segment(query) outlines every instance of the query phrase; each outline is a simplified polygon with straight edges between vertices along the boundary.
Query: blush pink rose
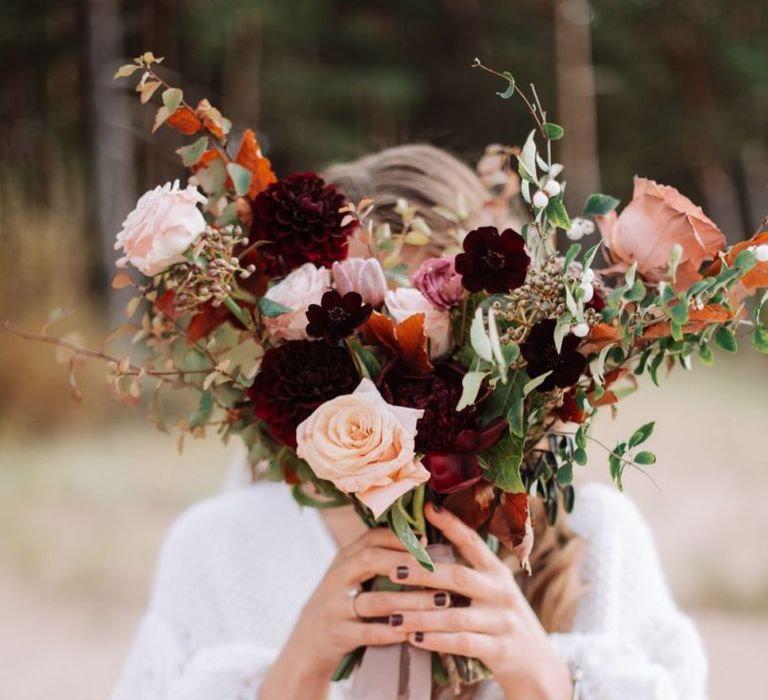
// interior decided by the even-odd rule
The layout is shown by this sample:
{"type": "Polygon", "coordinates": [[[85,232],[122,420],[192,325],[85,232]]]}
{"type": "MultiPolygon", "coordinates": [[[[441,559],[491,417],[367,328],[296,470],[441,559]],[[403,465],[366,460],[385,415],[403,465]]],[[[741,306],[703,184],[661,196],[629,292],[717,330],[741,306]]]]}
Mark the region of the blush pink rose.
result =
{"type": "Polygon", "coordinates": [[[268,336],[272,341],[308,339],[306,328],[308,323],[306,312],[310,304],[320,304],[323,293],[330,288],[330,271],[323,267],[319,268],[308,262],[291,272],[280,282],[269,289],[264,296],[273,301],[292,310],[272,318],[264,317],[263,322],[268,336]]]}
{"type": "Polygon", "coordinates": [[[412,277],[413,284],[434,306],[445,309],[449,309],[459,303],[465,293],[462,283],[462,276],[455,271],[455,255],[444,258],[430,258],[424,261],[412,277]]]}
{"type": "Polygon", "coordinates": [[[386,308],[394,320],[399,323],[416,314],[424,314],[424,330],[430,341],[430,357],[434,359],[447,354],[452,347],[450,312],[445,309],[433,305],[418,289],[402,287],[387,293],[385,300],[386,308]]]}
{"type": "Polygon", "coordinates": [[[726,244],[725,236],[703,211],[675,188],[658,184],[651,180],[635,177],[633,198],[618,216],[615,210],[608,215],[596,217],[604,243],[614,264],[606,272],[625,272],[636,260],[638,273],[648,281],[657,282],[667,278],[667,266],[672,249],[677,243],[683,248],[677,272],[676,287],[683,290],[700,278],[699,269],[704,261],[714,259],[726,244]]]}
{"type": "Polygon", "coordinates": [[[368,379],[363,379],[353,393],[337,397],[319,406],[297,429],[297,455],[306,461],[319,478],[329,480],[344,493],[353,494],[378,517],[402,495],[429,479],[430,474],[415,456],[416,423],[423,414],[422,410],[391,405],[385,402],[375,385],[368,379]]]}
{"type": "Polygon", "coordinates": [[[342,296],[349,292],[358,292],[362,297],[364,302],[376,307],[381,305],[388,290],[387,281],[383,270],[378,260],[374,258],[351,257],[341,261],[333,262],[332,270],[335,288],[342,296]]]}
{"type": "Polygon", "coordinates": [[[117,261],[117,267],[124,267],[129,263],[147,276],[155,276],[173,264],[184,261],[183,253],[193,244],[206,228],[206,221],[198,205],[207,203],[207,198],[191,185],[181,190],[177,179],[173,184],[167,183],[145,193],[138,201],[136,207],[125,219],[122,230],[118,234],[114,249],[123,249],[124,256],[117,261]]]}

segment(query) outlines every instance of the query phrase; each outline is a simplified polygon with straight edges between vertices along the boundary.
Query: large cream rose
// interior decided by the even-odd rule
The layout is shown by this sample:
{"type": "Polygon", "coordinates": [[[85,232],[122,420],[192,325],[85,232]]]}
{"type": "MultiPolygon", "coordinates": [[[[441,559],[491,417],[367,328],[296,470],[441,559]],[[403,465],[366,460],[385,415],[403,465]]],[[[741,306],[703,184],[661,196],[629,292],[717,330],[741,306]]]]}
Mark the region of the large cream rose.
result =
{"type": "Polygon", "coordinates": [[[117,267],[124,267],[129,263],[147,276],[156,275],[175,263],[184,261],[183,254],[205,230],[206,222],[197,204],[205,204],[208,199],[194,187],[189,186],[182,190],[177,179],[173,184],[167,183],[145,193],[138,201],[136,207],[126,218],[116,240],[115,249],[122,249],[125,255],[117,261],[117,267]]]}
{"type": "Polygon", "coordinates": [[[424,314],[424,331],[430,341],[430,357],[434,359],[446,354],[452,349],[450,312],[445,309],[439,308],[432,304],[418,289],[401,287],[387,293],[385,299],[386,308],[395,321],[399,323],[412,316],[420,313],[424,314]]]}
{"type": "Polygon", "coordinates": [[[403,494],[429,479],[430,474],[416,458],[414,442],[417,422],[423,414],[422,410],[391,405],[385,402],[374,384],[368,379],[363,379],[352,394],[340,396],[321,405],[297,427],[297,454],[308,463],[318,477],[330,481],[344,493],[353,493],[378,517],[403,494]]]}
{"type": "Polygon", "coordinates": [[[310,304],[319,304],[324,292],[330,288],[330,271],[324,267],[319,268],[308,262],[290,273],[280,282],[272,287],[266,292],[265,297],[283,306],[288,307],[291,311],[272,318],[264,317],[264,324],[268,335],[273,342],[279,340],[299,340],[308,338],[306,331],[307,321],[306,312],[310,304]]]}

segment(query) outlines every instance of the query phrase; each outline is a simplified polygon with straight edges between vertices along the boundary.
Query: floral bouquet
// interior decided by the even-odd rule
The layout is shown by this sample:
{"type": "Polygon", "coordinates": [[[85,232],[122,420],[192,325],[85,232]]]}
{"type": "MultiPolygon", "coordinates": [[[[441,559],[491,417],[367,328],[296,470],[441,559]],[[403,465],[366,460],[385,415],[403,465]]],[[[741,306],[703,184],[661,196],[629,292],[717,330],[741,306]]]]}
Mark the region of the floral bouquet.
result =
{"type": "MultiPolygon", "coordinates": [[[[736,328],[748,328],[755,349],[768,353],[768,330],[761,320],[765,291],[748,313],[744,299],[768,285],[768,230],[727,249],[724,234],[696,205],[673,188],[637,177],[632,201],[617,215],[618,200],[600,193],[589,196],[578,218],[570,218],[563,201],[562,166],[552,160],[553,143],[563,137],[563,128],[548,120],[534,89],[524,93],[510,75],[475,65],[505,81],[499,97],[524,99],[535,125],[521,148],[495,148],[493,155],[506,173],[516,171],[531,218],[519,231],[486,226],[466,232],[464,212],[440,212],[456,224],[443,257],[427,259],[409,276],[402,253],[428,243],[432,232],[407,201],[396,205],[403,226],[377,225],[372,201],[352,202],[314,173],[295,173],[278,180],[251,130],[245,130],[233,149],[230,122],[205,99],[193,107],[157,74],[160,59],[148,52],[117,72],[117,77],[140,76],[136,89],[143,103],[161,94],[154,130],[165,124],[196,140],[177,151],[190,175],[184,188],[177,182],[146,193],[126,219],[115,246],[123,251],[114,287],[135,289],[127,315],[143,312],[141,321],[119,328],[149,353],[142,363],[68,346],[74,356],[93,355],[110,359],[110,379],[117,392],[137,400],[145,383],[154,383],[154,399],[168,387],[195,395],[197,410],[173,427],[183,436],[215,428],[223,440],[238,433],[261,477],[288,482],[299,504],[323,508],[352,504],[368,527],[389,526],[423,567],[433,567],[421,534],[434,544],[438,535],[427,528],[422,507],[428,501],[446,505],[487,538],[490,547],[506,546],[526,569],[533,544],[529,497],[540,497],[550,523],[574,505],[573,466],[586,464],[591,421],[600,407],[615,405],[646,372],[658,385],[662,366],[691,368],[693,356],[710,366],[714,347],[736,351],[736,328]],[[602,240],[584,250],[579,242],[598,228],[602,240]]],[[[610,473],[620,489],[625,468],[645,469],[656,457],[642,447],[654,428],[649,422],[607,451],[610,473]]],[[[437,681],[457,687],[484,676],[478,661],[437,657],[431,665],[437,681]]],[[[344,661],[336,676],[346,676],[360,657],[359,652],[344,661]]]]}

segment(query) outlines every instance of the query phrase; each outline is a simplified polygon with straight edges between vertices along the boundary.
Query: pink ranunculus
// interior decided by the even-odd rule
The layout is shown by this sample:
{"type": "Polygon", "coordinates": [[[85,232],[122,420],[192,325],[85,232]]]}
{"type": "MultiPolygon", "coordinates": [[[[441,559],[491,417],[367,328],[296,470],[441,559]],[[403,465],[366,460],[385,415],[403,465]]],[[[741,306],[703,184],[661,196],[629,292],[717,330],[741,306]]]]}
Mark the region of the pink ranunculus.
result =
{"type": "Polygon", "coordinates": [[[395,321],[399,323],[416,314],[424,314],[424,331],[430,341],[430,358],[435,359],[447,354],[452,349],[451,326],[450,314],[448,310],[433,305],[418,289],[401,287],[387,293],[385,300],[386,308],[395,321]]]}
{"type": "Polygon", "coordinates": [[[269,289],[264,296],[273,301],[292,310],[271,318],[264,316],[263,321],[268,337],[273,341],[308,339],[306,328],[308,323],[306,312],[310,304],[319,304],[323,295],[330,287],[330,271],[323,267],[319,268],[308,262],[291,272],[280,282],[269,289]]]}
{"type": "Polygon", "coordinates": [[[455,271],[455,255],[444,258],[430,258],[424,261],[412,277],[413,284],[434,306],[445,309],[449,309],[459,303],[464,294],[464,288],[462,284],[462,276],[455,271]]]}
{"type": "Polygon", "coordinates": [[[337,397],[319,406],[297,429],[297,455],[306,461],[319,478],[329,480],[344,493],[353,494],[378,517],[402,495],[429,479],[429,473],[415,456],[416,424],[423,414],[422,410],[391,405],[385,402],[375,385],[368,379],[363,379],[353,393],[337,397]]]}
{"type": "Polygon", "coordinates": [[[364,302],[376,307],[381,305],[388,290],[387,281],[383,270],[378,260],[374,258],[351,257],[341,261],[333,262],[332,270],[335,288],[342,296],[349,292],[358,292],[362,297],[364,302]]]}
{"type": "Polygon", "coordinates": [[[648,281],[657,282],[667,278],[667,266],[672,249],[677,243],[682,247],[682,253],[677,270],[676,287],[683,290],[700,278],[699,269],[704,261],[714,259],[726,244],[725,236],[703,211],[675,188],[658,184],[651,180],[635,177],[633,198],[619,216],[614,210],[608,215],[595,217],[614,265],[604,272],[625,272],[636,260],[638,273],[648,281]]]}
{"type": "Polygon", "coordinates": [[[207,198],[191,185],[181,190],[178,179],[173,184],[167,183],[145,193],[138,201],[136,207],[125,219],[122,230],[118,234],[114,249],[123,249],[124,256],[117,261],[117,267],[125,267],[128,262],[147,276],[157,275],[173,264],[184,261],[183,253],[193,244],[206,228],[206,221],[198,205],[207,203],[207,198]]]}

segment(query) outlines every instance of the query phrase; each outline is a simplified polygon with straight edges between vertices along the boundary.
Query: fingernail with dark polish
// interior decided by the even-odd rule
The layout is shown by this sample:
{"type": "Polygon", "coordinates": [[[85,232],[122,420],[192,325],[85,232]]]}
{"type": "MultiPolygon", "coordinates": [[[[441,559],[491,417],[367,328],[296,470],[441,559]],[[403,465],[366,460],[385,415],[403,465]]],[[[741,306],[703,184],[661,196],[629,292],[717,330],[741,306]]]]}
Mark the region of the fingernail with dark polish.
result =
{"type": "Polygon", "coordinates": [[[442,507],[436,503],[433,503],[433,508],[434,512],[438,513],[442,511],[442,507]]]}
{"type": "Polygon", "coordinates": [[[395,627],[403,625],[403,615],[398,613],[393,613],[390,617],[389,621],[391,626],[395,627]]]}
{"type": "Polygon", "coordinates": [[[414,634],[414,638],[415,642],[419,643],[423,642],[424,638],[424,636],[423,632],[417,632],[414,634]]]}
{"type": "Polygon", "coordinates": [[[443,592],[437,592],[434,596],[435,605],[439,607],[443,607],[447,605],[448,601],[448,597],[447,593],[443,592]]]}
{"type": "Polygon", "coordinates": [[[409,571],[407,566],[398,566],[396,570],[396,575],[397,579],[402,580],[407,578],[409,571]]]}

